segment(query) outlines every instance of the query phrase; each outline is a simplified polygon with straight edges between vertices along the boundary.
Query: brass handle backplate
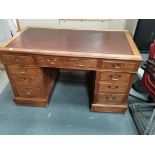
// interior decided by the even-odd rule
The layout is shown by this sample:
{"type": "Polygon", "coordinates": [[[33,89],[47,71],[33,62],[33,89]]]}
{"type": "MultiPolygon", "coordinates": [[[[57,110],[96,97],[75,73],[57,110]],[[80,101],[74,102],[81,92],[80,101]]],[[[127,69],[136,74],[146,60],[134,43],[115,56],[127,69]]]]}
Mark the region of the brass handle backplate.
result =
{"type": "Polygon", "coordinates": [[[118,63],[116,64],[112,64],[112,67],[115,69],[120,69],[124,67],[124,64],[118,63]]]}
{"type": "Polygon", "coordinates": [[[14,59],[12,60],[17,62],[21,61],[20,57],[15,56],[16,57],[11,58],[14,59]]]}
{"type": "Polygon", "coordinates": [[[22,92],[27,95],[31,95],[32,93],[32,91],[27,89],[25,90],[22,91],[22,92]]]}
{"type": "Polygon", "coordinates": [[[32,93],[32,91],[30,91],[26,92],[27,95],[31,95],[32,93]]]}
{"type": "Polygon", "coordinates": [[[26,84],[33,82],[34,81],[30,78],[23,78],[22,77],[21,82],[24,82],[26,84]]]}
{"type": "Polygon", "coordinates": [[[122,76],[119,74],[112,74],[114,75],[109,75],[110,78],[114,81],[120,80],[118,79],[122,76]]]}
{"type": "Polygon", "coordinates": [[[117,97],[115,96],[106,96],[105,99],[108,100],[112,101],[117,99],[117,97]]]}
{"type": "Polygon", "coordinates": [[[49,59],[48,57],[47,62],[50,64],[56,64],[54,63],[58,60],[54,59],[49,59]]]}
{"type": "Polygon", "coordinates": [[[108,88],[115,89],[119,88],[118,87],[118,85],[108,85],[108,88]]]}
{"type": "Polygon", "coordinates": [[[20,67],[21,68],[17,68],[17,71],[20,73],[26,73],[26,68],[20,67]]]}

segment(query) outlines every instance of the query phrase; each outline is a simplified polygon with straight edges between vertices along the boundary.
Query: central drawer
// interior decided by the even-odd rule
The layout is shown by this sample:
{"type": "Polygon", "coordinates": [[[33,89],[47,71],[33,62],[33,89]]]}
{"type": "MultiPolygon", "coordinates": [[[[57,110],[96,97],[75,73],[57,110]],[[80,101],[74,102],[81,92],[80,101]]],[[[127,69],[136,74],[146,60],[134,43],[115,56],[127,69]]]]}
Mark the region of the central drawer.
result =
{"type": "Polygon", "coordinates": [[[39,56],[41,57],[37,57],[37,61],[40,66],[44,67],[44,66],[46,67],[47,66],[61,68],[71,68],[75,69],[73,68],[84,69],[95,69],[97,64],[97,60],[96,59],[80,58],[65,57],[47,56],[43,56],[45,57],[39,56]]]}
{"type": "Polygon", "coordinates": [[[127,83],[123,82],[121,83],[115,82],[111,83],[113,82],[101,82],[100,80],[99,85],[99,92],[111,92],[118,93],[116,92],[121,93],[126,93],[128,90],[128,85],[129,85],[127,81],[127,83]]]}

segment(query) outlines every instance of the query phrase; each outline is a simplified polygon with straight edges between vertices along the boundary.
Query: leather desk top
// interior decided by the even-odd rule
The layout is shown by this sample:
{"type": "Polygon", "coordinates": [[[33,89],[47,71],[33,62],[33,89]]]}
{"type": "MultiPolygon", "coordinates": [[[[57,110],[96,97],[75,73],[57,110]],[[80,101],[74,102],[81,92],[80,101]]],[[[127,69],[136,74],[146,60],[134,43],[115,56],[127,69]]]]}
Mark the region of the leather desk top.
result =
{"type": "Polygon", "coordinates": [[[103,31],[77,30],[57,29],[29,28],[18,37],[11,43],[6,47],[16,48],[37,49],[49,50],[68,51],[79,51],[86,52],[113,53],[132,54],[132,52],[124,32],[118,31],[103,31]]]}
{"type": "Polygon", "coordinates": [[[120,31],[110,31],[88,30],[80,30],[58,29],[36,28],[29,27],[21,32],[16,36],[2,48],[0,50],[1,51],[19,52],[35,54],[39,54],[65,56],[89,57],[92,58],[110,58],[134,60],[142,60],[138,50],[133,41],[128,31],[124,30],[120,31]]]}

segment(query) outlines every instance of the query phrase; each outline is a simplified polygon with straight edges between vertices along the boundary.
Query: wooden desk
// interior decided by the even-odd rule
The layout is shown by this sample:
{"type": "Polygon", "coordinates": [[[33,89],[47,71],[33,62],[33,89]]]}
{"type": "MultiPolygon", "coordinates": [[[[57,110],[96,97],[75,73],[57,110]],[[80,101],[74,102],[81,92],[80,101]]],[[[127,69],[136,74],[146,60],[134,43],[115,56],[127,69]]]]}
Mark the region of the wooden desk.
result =
{"type": "Polygon", "coordinates": [[[78,30],[56,29],[34,28],[27,28],[15,36],[0,48],[0,55],[2,62],[4,65],[12,87],[15,96],[14,100],[16,104],[38,106],[47,106],[56,80],[58,76],[60,68],[79,70],[93,71],[95,75],[92,82],[93,90],[93,97],[91,107],[91,111],[106,112],[124,112],[127,108],[127,102],[129,91],[131,87],[134,76],[141,62],[141,56],[128,31],[112,31],[78,30]]]}

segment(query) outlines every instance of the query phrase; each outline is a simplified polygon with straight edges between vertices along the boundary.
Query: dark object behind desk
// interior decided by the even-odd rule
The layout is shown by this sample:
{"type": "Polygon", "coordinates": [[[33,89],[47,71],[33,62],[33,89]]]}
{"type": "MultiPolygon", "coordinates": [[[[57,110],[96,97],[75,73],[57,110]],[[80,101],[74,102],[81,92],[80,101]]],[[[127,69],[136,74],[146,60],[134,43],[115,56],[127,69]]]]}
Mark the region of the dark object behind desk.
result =
{"type": "Polygon", "coordinates": [[[155,39],[155,19],[139,19],[137,25],[134,37],[134,40],[137,46],[140,51],[148,51],[150,47],[151,42],[155,39]]]}
{"type": "MultiPolygon", "coordinates": [[[[135,103],[130,105],[129,104],[129,108],[134,121],[140,134],[147,134],[145,135],[155,134],[155,103],[135,103]]],[[[152,99],[152,101],[155,101],[155,90],[154,92],[155,84],[155,52],[155,41],[151,44],[150,48],[149,55],[148,59],[145,64],[141,67],[144,71],[143,77],[142,79],[142,83],[146,91],[150,96],[152,99]]]]}

